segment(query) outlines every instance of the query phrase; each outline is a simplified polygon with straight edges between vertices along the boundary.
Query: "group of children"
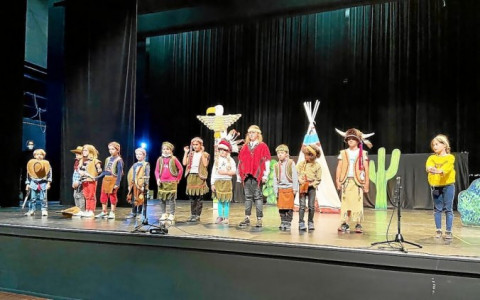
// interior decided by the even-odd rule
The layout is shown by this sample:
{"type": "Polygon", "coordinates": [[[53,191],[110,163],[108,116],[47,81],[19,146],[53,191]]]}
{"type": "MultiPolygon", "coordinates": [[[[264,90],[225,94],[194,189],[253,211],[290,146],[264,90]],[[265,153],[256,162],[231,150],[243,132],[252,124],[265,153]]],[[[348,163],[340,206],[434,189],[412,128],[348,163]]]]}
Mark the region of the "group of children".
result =
{"type": "MultiPolygon", "coordinates": [[[[242,183],[245,195],[245,218],[238,226],[243,227],[250,226],[251,211],[254,202],[256,209],[256,227],[263,227],[263,198],[261,186],[268,179],[271,157],[268,146],[264,143],[260,128],[256,125],[251,125],[248,130],[244,145],[238,155],[238,166],[231,156],[232,146],[228,140],[222,140],[218,143],[211,172],[211,183],[212,197],[218,201],[218,215],[215,224],[229,224],[229,209],[233,194],[232,178],[236,174],[238,182],[242,183]]],[[[73,194],[76,206],[79,210],[73,215],[82,217],[115,219],[115,212],[118,201],[117,193],[124,171],[124,163],[120,155],[120,143],[110,141],[108,148],[110,155],[103,164],[98,158],[98,152],[94,146],[87,144],[70,151],[76,155],[72,180],[73,194]],[[103,177],[100,200],[103,209],[95,216],[97,181],[103,177]]],[[[160,222],[174,222],[177,196],[177,188],[185,169],[186,191],[191,203],[191,215],[187,222],[199,222],[202,211],[203,198],[209,191],[207,183],[210,155],[206,152],[201,138],[196,137],[191,140],[190,145],[185,147],[182,163],[173,155],[174,145],[169,142],[162,142],[162,155],[157,159],[154,172],[158,189],[158,198],[160,202],[160,222]]],[[[317,160],[321,154],[320,148],[314,144],[301,146],[305,159],[296,164],[289,156],[288,145],[282,144],[276,148],[278,160],[273,169],[274,177],[273,185],[280,217],[280,230],[290,230],[293,217],[294,202],[297,192],[299,196],[299,231],[315,230],[314,222],[316,191],[322,177],[321,165],[317,160]],[[307,224],[303,217],[308,208],[307,224]]],[[[344,137],[347,148],[340,151],[335,179],[336,188],[341,192],[341,207],[339,232],[350,232],[350,223],[355,225],[355,233],[363,233],[363,194],[369,191],[368,153],[362,149],[364,145],[371,148],[371,144],[366,135],[357,129],[352,128],[344,132],[336,131],[344,137]]],[[[446,214],[446,224],[445,239],[452,239],[453,201],[455,193],[455,182],[454,157],[450,152],[449,141],[445,135],[438,135],[431,142],[431,147],[434,153],[427,160],[426,169],[434,203],[434,212],[437,238],[442,236],[441,215],[444,210],[446,214]]],[[[38,149],[33,152],[34,157],[27,164],[26,192],[30,199],[26,216],[35,215],[37,201],[41,203],[42,216],[48,216],[48,203],[46,194],[52,182],[52,172],[49,162],[44,159],[46,154],[43,149],[38,149]]],[[[145,217],[142,213],[148,187],[150,165],[146,160],[146,149],[139,148],[134,151],[137,161],[128,171],[128,190],[127,201],[132,204],[132,211],[126,218],[145,217]]]]}

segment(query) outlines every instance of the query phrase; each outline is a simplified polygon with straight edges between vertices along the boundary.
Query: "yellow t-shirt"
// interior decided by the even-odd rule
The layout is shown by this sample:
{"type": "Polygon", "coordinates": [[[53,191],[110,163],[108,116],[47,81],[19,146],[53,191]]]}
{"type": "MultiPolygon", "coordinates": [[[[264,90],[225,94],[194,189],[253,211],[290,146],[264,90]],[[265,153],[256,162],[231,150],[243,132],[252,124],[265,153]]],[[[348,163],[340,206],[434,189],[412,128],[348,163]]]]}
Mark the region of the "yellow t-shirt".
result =
{"type": "Polygon", "coordinates": [[[440,156],[433,154],[428,157],[426,164],[427,171],[429,167],[434,167],[438,169],[443,171],[443,173],[437,174],[428,173],[428,181],[431,186],[444,186],[449,185],[455,183],[455,177],[456,173],[454,167],[455,158],[452,154],[448,154],[444,156],[440,156]]]}

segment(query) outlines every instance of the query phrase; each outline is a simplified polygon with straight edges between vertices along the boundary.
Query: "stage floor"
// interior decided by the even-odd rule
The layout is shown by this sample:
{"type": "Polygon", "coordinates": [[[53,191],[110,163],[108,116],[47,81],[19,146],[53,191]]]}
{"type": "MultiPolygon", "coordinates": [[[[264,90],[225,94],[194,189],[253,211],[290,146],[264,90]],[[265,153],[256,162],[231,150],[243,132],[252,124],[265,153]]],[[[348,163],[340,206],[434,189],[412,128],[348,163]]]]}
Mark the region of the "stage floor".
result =
{"type": "MultiPolygon", "coordinates": [[[[397,212],[392,210],[382,211],[365,208],[364,233],[339,233],[337,229],[339,225],[339,214],[315,213],[315,230],[311,232],[298,231],[298,212],[295,212],[291,231],[282,231],[278,228],[280,220],[277,208],[273,205],[264,205],[263,228],[257,228],[253,226],[239,229],[238,224],[244,219],[244,203],[232,203],[230,209],[230,225],[219,225],[214,223],[217,216],[211,201],[205,201],[200,223],[190,223],[186,221],[190,214],[190,201],[177,200],[176,223],[168,227],[168,236],[189,236],[224,239],[242,241],[254,241],[284,244],[301,244],[311,246],[324,246],[370,250],[400,251],[398,243],[384,244],[372,246],[371,243],[393,240],[398,231],[397,212]]],[[[408,253],[480,259],[480,227],[470,227],[462,226],[459,214],[455,212],[453,235],[453,240],[438,239],[434,237],[435,229],[432,211],[428,210],[407,210],[403,209],[401,219],[401,233],[405,241],[421,245],[422,249],[404,242],[403,247],[408,253]]],[[[62,206],[55,202],[51,202],[49,208],[49,217],[41,217],[39,213],[31,217],[24,216],[20,207],[0,208],[0,224],[30,227],[40,227],[100,231],[127,232],[150,235],[148,229],[156,226],[142,225],[138,219],[125,219],[126,215],[130,212],[130,208],[117,208],[116,220],[107,220],[90,218],[66,217],[59,212],[67,207],[62,206]]],[[[159,211],[159,200],[149,200],[147,209],[149,224],[158,225],[159,211]]],[[[255,222],[255,208],[252,214],[253,225],[255,222]]]]}

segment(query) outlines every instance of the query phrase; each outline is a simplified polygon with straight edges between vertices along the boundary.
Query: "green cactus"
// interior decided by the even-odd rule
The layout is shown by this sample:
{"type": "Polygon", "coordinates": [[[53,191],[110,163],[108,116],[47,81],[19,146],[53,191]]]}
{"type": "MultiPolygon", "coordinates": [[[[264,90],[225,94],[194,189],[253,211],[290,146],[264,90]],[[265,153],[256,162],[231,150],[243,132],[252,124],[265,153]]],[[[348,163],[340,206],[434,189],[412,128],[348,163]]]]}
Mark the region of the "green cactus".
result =
{"type": "Polygon", "coordinates": [[[274,171],[274,167],[277,163],[278,162],[274,159],[273,158],[270,162],[270,172],[264,185],[263,184],[262,191],[263,195],[266,199],[268,204],[276,204],[277,200],[273,189],[274,171]]]}
{"type": "Polygon", "coordinates": [[[387,182],[395,176],[398,170],[401,153],[400,149],[394,149],[391,156],[390,165],[386,171],[385,168],[385,148],[382,147],[378,149],[378,171],[375,170],[375,162],[370,160],[369,167],[369,176],[370,180],[376,185],[376,196],[375,209],[387,209],[387,182]]]}

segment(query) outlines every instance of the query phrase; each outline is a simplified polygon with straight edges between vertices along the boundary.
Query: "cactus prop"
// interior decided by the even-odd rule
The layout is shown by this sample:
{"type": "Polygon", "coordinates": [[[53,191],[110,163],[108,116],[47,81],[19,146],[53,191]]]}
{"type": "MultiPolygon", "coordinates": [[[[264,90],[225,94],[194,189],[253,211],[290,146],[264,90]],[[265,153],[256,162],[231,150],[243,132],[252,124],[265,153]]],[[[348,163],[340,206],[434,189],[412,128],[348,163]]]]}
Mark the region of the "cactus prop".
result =
{"type": "Polygon", "coordinates": [[[395,176],[398,170],[399,163],[401,152],[399,149],[393,149],[391,157],[390,164],[387,170],[385,170],[385,148],[382,147],[378,149],[378,171],[375,170],[375,162],[370,160],[369,169],[369,176],[370,180],[376,185],[376,196],[375,209],[387,209],[387,182],[395,176]]]}
{"type": "Polygon", "coordinates": [[[475,179],[470,185],[468,189],[460,192],[458,196],[458,206],[457,208],[460,214],[462,223],[464,225],[480,226],[480,179],[475,179]]]}
{"type": "Polygon", "coordinates": [[[274,174],[274,167],[277,163],[277,161],[273,159],[270,162],[270,171],[266,181],[262,188],[262,190],[263,196],[267,199],[267,203],[270,204],[276,204],[277,200],[275,195],[273,186],[274,174]]]}

